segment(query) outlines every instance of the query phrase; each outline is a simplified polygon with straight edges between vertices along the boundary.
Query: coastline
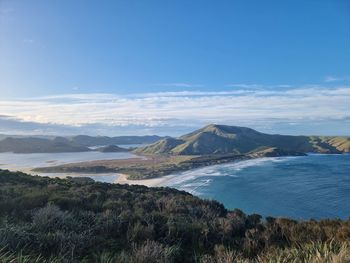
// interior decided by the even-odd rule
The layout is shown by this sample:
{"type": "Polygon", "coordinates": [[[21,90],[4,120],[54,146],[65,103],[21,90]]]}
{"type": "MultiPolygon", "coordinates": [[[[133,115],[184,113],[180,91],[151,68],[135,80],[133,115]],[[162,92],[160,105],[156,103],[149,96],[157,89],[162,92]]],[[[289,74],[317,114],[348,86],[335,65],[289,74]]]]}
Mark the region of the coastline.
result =
{"type": "Polygon", "coordinates": [[[174,175],[169,175],[156,178],[146,179],[137,180],[133,180],[127,179],[128,175],[119,173],[118,176],[118,177],[114,182],[115,184],[119,184],[138,185],[143,185],[149,187],[159,187],[163,186],[163,184],[172,178],[173,178],[174,175]]]}
{"type": "MultiPolygon", "coordinates": [[[[10,172],[20,172],[28,174],[33,175],[33,176],[39,174],[37,173],[32,171],[32,167],[23,167],[12,165],[11,166],[1,167],[0,165],[0,169],[12,171],[10,172]]],[[[3,165],[1,166],[3,166],[7,165],[5,164],[3,165]]]]}
{"type": "MultiPolygon", "coordinates": [[[[34,172],[31,167],[19,167],[13,166],[4,168],[13,171],[18,171],[34,175],[53,177],[59,177],[63,178],[68,176],[73,177],[88,177],[93,179],[97,181],[118,184],[139,185],[143,185],[147,187],[163,187],[169,185],[168,183],[172,183],[175,178],[177,182],[181,177],[179,177],[179,172],[189,172],[206,167],[216,166],[218,165],[234,163],[238,163],[250,160],[256,160],[268,158],[272,157],[256,157],[246,160],[233,160],[235,161],[220,164],[216,164],[200,167],[195,168],[178,172],[163,176],[149,179],[137,179],[135,180],[126,178],[130,175],[123,173],[76,173],[72,172],[60,173],[48,173],[34,172]]],[[[316,155],[327,155],[325,154],[313,154],[316,155]]],[[[292,157],[290,156],[282,156],[285,157],[292,157]]]]}
{"type": "Polygon", "coordinates": [[[167,181],[174,177],[174,175],[168,175],[156,178],[136,180],[127,179],[128,175],[120,173],[113,174],[113,173],[108,174],[104,173],[95,173],[91,174],[83,173],[46,173],[34,172],[31,167],[22,167],[10,166],[8,167],[0,168],[1,169],[8,170],[14,172],[21,172],[29,174],[33,176],[39,175],[37,176],[57,177],[64,178],[68,176],[73,177],[88,177],[94,179],[96,182],[95,178],[100,176],[102,177],[108,175],[112,176],[113,175],[117,177],[112,183],[115,184],[141,185],[149,187],[161,187],[167,181]]]}
{"type": "MultiPolygon", "coordinates": [[[[175,171],[170,174],[158,177],[147,179],[127,179],[128,175],[127,173],[113,172],[115,173],[103,172],[99,173],[77,172],[69,172],[71,171],[63,172],[48,172],[34,171],[32,167],[19,167],[13,166],[6,168],[12,171],[18,171],[34,175],[53,177],[57,177],[64,178],[68,176],[73,177],[88,177],[94,179],[95,181],[99,181],[117,184],[142,185],[149,187],[161,187],[166,186],[168,182],[179,176],[179,173],[190,172],[196,170],[219,165],[234,163],[238,163],[250,160],[256,160],[260,159],[271,158],[272,157],[251,157],[249,158],[245,158],[232,160],[228,162],[216,163],[211,164],[197,167],[190,169],[175,171]],[[102,178],[106,176],[110,178],[109,180],[104,179],[102,178]],[[96,179],[101,176],[101,179],[96,179]],[[112,176],[116,177],[115,180],[112,176]]],[[[123,161],[123,159],[120,160],[123,161]]]]}

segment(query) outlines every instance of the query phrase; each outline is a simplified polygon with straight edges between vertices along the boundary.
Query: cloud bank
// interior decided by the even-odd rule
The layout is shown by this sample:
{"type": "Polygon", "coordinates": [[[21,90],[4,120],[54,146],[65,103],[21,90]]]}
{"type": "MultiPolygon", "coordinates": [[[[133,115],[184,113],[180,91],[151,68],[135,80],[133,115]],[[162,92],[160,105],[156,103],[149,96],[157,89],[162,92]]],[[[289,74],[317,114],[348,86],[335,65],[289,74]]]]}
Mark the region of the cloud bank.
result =
{"type": "Polygon", "coordinates": [[[350,134],[350,86],[326,87],[314,86],[310,87],[269,89],[260,88],[252,89],[239,88],[221,91],[180,91],[139,94],[124,96],[113,94],[67,94],[34,98],[11,100],[0,100],[0,107],[1,133],[20,131],[21,126],[26,127],[37,127],[36,131],[50,132],[102,134],[114,135],[119,134],[148,134],[153,133],[175,135],[185,132],[209,123],[218,123],[253,127],[268,132],[298,134],[304,133],[321,134],[326,133],[331,134],[350,134]],[[12,123],[11,130],[8,123],[12,123]]]}

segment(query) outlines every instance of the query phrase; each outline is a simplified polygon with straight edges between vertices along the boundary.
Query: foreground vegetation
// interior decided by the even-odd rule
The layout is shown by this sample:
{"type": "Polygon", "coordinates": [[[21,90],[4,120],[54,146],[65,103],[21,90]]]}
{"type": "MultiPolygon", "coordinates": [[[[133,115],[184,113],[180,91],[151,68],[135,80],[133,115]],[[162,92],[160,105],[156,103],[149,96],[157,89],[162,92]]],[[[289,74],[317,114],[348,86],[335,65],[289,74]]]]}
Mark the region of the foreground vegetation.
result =
{"type": "Polygon", "coordinates": [[[219,202],[199,199],[187,193],[168,188],[149,188],[141,186],[116,185],[83,181],[46,178],[0,170],[0,262],[159,262],[199,262],[203,263],[248,262],[256,263],[271,262],[350,262],[350,220],[295,221],[290,219],[268,217],[263,220],[259,214],[246,215],[240,210],[227,211],[219,202]]]}

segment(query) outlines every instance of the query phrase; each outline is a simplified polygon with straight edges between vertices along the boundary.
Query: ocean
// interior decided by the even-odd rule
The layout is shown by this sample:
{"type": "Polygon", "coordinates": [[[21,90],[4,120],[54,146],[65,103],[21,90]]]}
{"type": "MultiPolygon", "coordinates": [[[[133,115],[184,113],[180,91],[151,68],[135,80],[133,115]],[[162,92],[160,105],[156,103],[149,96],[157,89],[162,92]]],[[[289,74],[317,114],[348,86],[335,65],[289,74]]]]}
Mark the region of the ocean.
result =
{"type": "Polygon", "coordinates": [[[246,213],[257,213],[264,216],[289,217],[296,219],[307,219],[336,218],[347,219],[350,215],[350,154],[338,155],[331,155],[311,154],[307,156],[266,158],[249,160],[235,163],[212,166],[181,173],[166,182],[167,186],[186,191],[205,199],[213,199],[223,203],[227,209],[239,208],[246,213]]]}
{"type": "MultiPolygon", "coordinates": [[[[223,203],[227,209],[239,208],[246,213],[256,213],[266,216],[280,216],[298,219],[309,219],[336,218],[347,219],[350,215],[350,154],[333,155],[310,154],[308,156],[292,157],[261,158],[201,168],[172,175],[165,185],[189,192],[204,199],[213,199],[223,203]]],[[[43,166],[49,166],[82,161],[131,158],[136,156],[130,153],[113,153],[86,152],[82,153],[26,154],[0,153],[0,169],[20,170],[43,166]]],[[[100,174],[96,175],[88,174],[49,174],[41,173],[40,175],[53,177],[78,176],[88,176],[97,181],[112,183],[116,180],[118,174],[100,174]]]]}

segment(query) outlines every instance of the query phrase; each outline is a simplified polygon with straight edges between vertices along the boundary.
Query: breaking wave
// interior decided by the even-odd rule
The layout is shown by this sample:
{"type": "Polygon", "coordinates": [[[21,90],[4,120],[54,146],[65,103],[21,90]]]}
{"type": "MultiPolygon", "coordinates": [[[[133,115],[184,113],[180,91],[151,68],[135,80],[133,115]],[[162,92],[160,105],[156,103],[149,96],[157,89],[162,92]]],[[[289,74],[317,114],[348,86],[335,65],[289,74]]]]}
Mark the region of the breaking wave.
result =
{"type": "Polygon", "coordinates": [[[239,177],[238,173],[242,170],[251,167],[261,166],[266,165],[270,163],[277,162],[283,162],[291,158],[298,158],[296,157],[271,157],[267,158],[260,158],[241,161],[225,164],[221,164],[200,168],[171,175],[162,186],[168,186],[177,188],[191,193],[196,195],[200,194],[199,189],[203,187],[209,186],[213,180],[209,177],[226,176],[235,177],[239,177]]]}

